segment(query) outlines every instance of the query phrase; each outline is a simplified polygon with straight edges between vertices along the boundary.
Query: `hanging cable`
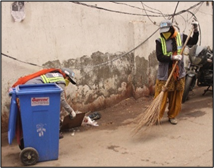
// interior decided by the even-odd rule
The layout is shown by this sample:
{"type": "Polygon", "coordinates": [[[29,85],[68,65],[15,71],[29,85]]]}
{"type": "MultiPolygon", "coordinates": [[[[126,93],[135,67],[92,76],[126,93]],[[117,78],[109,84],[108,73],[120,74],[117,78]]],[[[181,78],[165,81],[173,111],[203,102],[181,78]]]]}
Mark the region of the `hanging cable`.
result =
{"type": "MultiPolygon", "coordinates": [[[[190,9],[185,11],[188,12],[192,14],[192,17],[190,18],[194,17],[197,22],[198,22],[198,21],[194,13],[189,11],[191,10],[190,9]]],[[[174,11],[174,13],[172,17],[172,24],[173,22],[173,18],[174,20],[175,13],[177,9],[179,2],[178,2],[174,11]]],[[[201,31],[200,26],[198,23],[199,30],[200,34],[199,32],[200,36],[200,40],[199,45],[201,45],[201,31]]],[[[200,8],[203,3],[202,1],[199,5],[200,5],[198,9],[200,8]]],[[[189,17],[188,22],[190,19],[189,17]]]]}
{"type": "MultiPolygon", "coordinates": [[[[146,15],[131,13],[127,12],[123,12],[109,9],[104,8],[91,5],[86,4],[81,2],[71,2],[73,3],[85,6],[93,8],[97,8],[98,9],[107,11],[112,12],[123,14],[134,15],[142,16],[146,16],[146,15]]],[[[155,17],[158,17],[154,15],[152,15],[155,17]]]]}
{"type": "Polygon", "coordinates": [[[199,10],[199,9],[202,5],[204,2],[202,2],[198,8],[198,10],[197,8],[195,13],[194,11],[194,15],[191,15],[193,16],[189,18],[188,21],[193,17],[195,17],[195,15],[199,10]]]}
{"type": "MultiPolygon", "coordinates": [[[[155,13],[155,14],[161,14],[157,12],[152,11],[144,9],[135,6],[136,6],[128,5],[129,4],[121,3],[121,2],[112,2],[112,3],[115,3],[115,4],[125,5],[136,9],[139,9],[139,10],[144,10],[152,13],[155,13]]],[[[110,1],[111,2],[111,1],[110,1]]],[[[145,6],[146,6],[146,5],[145,6]]]]}
{"type": "MultiPolygon", "coordinates": [[[[180,12],[174,14],[174,16],[179,15],[183,13],[187,12],[192,9],[199,5],[200,5],[204,2],[200,2],[196,4],[185,10],[181,10],[180,12]]],[[[171,16],[172,16],[172,15],[171,14],[171,16]]]]}
{"type": "Polygon", "coordinates": [[[178,0],[176,7],[174,11],[174,13],[172,17],[172,24],[173,22],[174,16],[178,6],[179,2],[178,0]]]}
{"type": "Polygon", "coordinates": [[[44,67],[33,63],[32,63],[24,61],[22,61],[11,56],[7,55],[3,53],[1,53],[2,55],[17,61],[20,62],[24,63],[35,66],[40,67],[44,67]]]}
{"type": "MultiPolygon", "coordinates": [[[[155,22],[152,21],[148,15],[144,7],[144,5],[142,1],[141,3],[147,16],[150,21],[155,25],[155,22]]],[[[157,24],[156,26],[158,26],[157,24]]]]}
{"type": "MultiPolygon", "coordinates": [[[[158,14],[161,14],[164,19],[166,19],[165,16],[160,10],[153,8],[150,7],[144,3],[144,7],[145,6],[151,9],[158,11],[158,14]]],[[[155,12],[154,11],[154,13],[155,13],[155,12]]]]}
{"type": "MultiPolygon", "coordinates": [[[[118,11],[104,8],[95,6],[94,5],[90,5],[80,2],[75,2],[77,1],[73,2],[71,2],[79,5],[81,5],[89,7],[98,9],[107,11],[112,12],[123,14],[133,15],[142,16],[146,16],[148,15],[141,14],[131,13],[118,11]]],[[[186,12],[186,11],[191,9],[194,8],[200,4],[202,3],[200,2],[192,6],[185,10],[183,10],[177,13],[173,14],[164,14],[164,15],[169,17],[172,16],[178,15],[186,12]]],[[[162,17],[162,15],[149,15],[147,16],[154,17],[162,17]]]]}

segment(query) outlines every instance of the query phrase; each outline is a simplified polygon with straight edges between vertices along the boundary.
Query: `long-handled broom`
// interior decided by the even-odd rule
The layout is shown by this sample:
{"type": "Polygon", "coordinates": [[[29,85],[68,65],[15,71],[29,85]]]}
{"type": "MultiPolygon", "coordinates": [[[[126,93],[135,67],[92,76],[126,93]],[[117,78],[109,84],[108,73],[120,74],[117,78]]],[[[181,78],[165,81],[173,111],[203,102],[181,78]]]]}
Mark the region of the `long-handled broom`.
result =
{"type": "MultiPolygon", "coordinates": [[[[136,118],[137,126],[133,129],[133,133],[135,134],[144,126],[146,126],[145,130],[146,129],[151,126],[156,124],[158,122],[159,124],[159,116],[160,108],[162,101],[164,93],[165,92],[169,82],[172,76],[176,66],[178,62],[179,61],[176,61],[174,66],[165,84],[162,89],[161,93],[154,99],[149,107],[141,114],[136,118]]],[[[183,52],[190,37],[193,31],[193,28],[192,28],[186,40],[184,45],[183,46],[180,54],[182,55],[183,52]]]]}

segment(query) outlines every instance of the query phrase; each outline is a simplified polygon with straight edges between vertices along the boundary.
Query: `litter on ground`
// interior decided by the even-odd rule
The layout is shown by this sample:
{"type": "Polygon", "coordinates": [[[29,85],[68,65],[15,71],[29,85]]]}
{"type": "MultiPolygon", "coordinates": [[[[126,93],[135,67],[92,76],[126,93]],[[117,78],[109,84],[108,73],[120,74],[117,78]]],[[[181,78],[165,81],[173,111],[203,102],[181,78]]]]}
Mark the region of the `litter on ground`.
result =
{"type": "Polygon", "coordinates": [[[84,116],[82,123],[82,125],[86,125],[99,126],[96,121],[93,120],[89,117],[88,116],[84,116]]]}

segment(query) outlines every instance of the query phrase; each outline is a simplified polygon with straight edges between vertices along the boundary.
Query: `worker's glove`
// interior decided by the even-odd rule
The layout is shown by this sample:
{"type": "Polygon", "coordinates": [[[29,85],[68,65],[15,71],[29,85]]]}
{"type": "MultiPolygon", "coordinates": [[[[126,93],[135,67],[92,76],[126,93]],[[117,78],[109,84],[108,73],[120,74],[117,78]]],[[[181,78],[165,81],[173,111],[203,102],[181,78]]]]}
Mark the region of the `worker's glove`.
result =
{"type": "Polygon", "coordinates": [[[198,22],[196,21],[194,21],[190,24],[192,24],[194,31],[194,32],[198,32],[198,22]]]}
{"type": "Polygon", "coordinates": [[[9,91],[8,95],[11,96],[12,96],[13,88],[9,88],[8,93],[9,91]]]}
{"type": "Polygon", "coordinates": [[[171,60],[175,60],[180,61],[182,59],[182,55],[171,55],[171,60]]]}
{"type": "Polygon", "coordinates": [[[11,96],[12,96],[12,93],[13,89],[12,88],[8,88],[10,89],[7,91],[9,91],[8,95],[11,96]]]}
{"type": "Polygon", "coordinates": [[[162,86],[162,91],[164,92],[168,90],[169,89],[165,86],[162,86]]]}
{"type": "Polygon", "coordinates": [[[69,118],[72,119],[76,117],[76,113],[73,111],[69,114],[69,118]]]}

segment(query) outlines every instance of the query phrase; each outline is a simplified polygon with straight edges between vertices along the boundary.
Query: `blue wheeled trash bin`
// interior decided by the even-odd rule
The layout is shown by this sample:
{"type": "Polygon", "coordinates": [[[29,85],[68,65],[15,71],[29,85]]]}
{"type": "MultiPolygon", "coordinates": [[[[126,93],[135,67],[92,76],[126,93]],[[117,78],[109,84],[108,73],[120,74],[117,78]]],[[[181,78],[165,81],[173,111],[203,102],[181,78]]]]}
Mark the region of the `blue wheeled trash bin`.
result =
{"type": "Polygon", "coordinates": [[[20,116],[21,122],[22,133],[22,137],[21,146],[23,146],[20,155],[20,159],[23,164],[27,166],[35,164],[38,162],[43,161],[54,160],[58,159],[59,145],[59,132],[60,104],[60,95],[63,90],[57,85],[53,83],[49,84],[40,84],[20,85],[16,86],[10,93],[11,97],[10,113],[9,117],[8,130],[8,141],[10,145],[17,132],[17,117],[20,116]]]}

